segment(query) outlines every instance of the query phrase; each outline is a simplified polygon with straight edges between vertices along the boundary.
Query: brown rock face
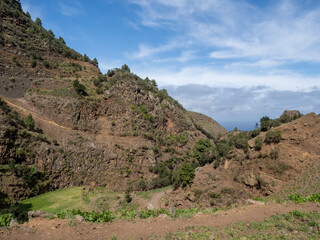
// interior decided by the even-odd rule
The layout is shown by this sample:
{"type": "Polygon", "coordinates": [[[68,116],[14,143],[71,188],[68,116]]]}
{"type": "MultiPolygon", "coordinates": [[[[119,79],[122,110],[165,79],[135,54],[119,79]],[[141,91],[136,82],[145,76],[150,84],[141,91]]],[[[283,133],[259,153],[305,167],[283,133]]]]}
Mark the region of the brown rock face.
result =
{"type": "Polygon", "coordinates": [[[283,113],[283,115],[286,115],[290,117],[291,118],[297,118],[302,114],[297,110],[285,110],[283,113]]]}

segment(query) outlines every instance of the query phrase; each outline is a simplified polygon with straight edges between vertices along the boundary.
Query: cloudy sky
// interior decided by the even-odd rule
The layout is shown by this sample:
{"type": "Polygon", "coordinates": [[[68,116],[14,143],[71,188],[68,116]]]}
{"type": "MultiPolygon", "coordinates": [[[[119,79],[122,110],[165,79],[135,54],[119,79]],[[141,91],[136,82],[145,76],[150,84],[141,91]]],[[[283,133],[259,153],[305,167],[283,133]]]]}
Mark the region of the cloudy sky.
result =
{"type": "Polygon", "coordinates": [[[160,88],[166,88],[172,96],[184,105],[186,109],[200,112],[209,115],[229,130],[236,126],[244,131],[252,129],[261,116],[277,117],[286,109],[297,109],[303,113],[320,112],[320,1],[316,0],[147,0],[58,0],[54,1],[40,0],[21,0],[23,9],[30,12],[33,19],[40,17],[45,28],[52,29],[57,37],[62,36],[69,46],[81,53],[98,59],[101,71],[106,72],[109,68],[119,67],[125,63],[129,65],[132,71],[143,78],[148,77],[157,81],[160,88]]]}

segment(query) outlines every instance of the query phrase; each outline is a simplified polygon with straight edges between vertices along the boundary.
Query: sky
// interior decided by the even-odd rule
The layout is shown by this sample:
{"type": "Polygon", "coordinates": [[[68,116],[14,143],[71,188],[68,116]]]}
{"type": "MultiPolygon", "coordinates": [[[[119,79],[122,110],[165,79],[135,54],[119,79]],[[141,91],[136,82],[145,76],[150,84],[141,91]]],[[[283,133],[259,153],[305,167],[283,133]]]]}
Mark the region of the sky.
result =
{"type": "Polygon", "coordinates": [[[251,130],[262,116],[279,117],[284,110],[298,110],[304,114],[311,112],[320,113],[320,0],[141,0],[21,0],[24,11],[29,11],[33,19],[40,18],[44,27],[52,30],[57,37],[62,36],[69,46],[82,54],[86,53],[92,59],[97,57],[101,72],[127,64],[133,72],[143,78],[148,77],[156,80],[160,89],[164,88],[188,110],[195,111],[208,115],[230,131],[236,126],[241,130],[251,130]]]}

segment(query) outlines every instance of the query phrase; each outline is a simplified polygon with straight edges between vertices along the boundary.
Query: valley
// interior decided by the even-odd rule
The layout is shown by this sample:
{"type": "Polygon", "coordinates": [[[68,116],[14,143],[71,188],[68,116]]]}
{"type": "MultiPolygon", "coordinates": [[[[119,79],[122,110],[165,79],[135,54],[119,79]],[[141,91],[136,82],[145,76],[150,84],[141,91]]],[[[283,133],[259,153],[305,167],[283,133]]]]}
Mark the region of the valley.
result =
{"type": "Polygon", "coordinates": [[[295,110],[287,110],[275,120],[261,115],[260,125],[250,131],[240,131],[236,128],[229,132],[213,119],[205,115],[187,110],[164,89],[160,89],[154,79],[138,77],[125,63],[120,68],[109,69],[105,75],[100,71],[98,61],[81,54],[68,47],[62,37],[57,37],[23,11],[20,2],[16,0],[0,0],[0,226],[0,239],[296,239],[317,239],[320,233],[320,117],[317,113],[302,114],[295,110]],[[44,216],[30,218],[30,211],[41,211],[44,216]]]}

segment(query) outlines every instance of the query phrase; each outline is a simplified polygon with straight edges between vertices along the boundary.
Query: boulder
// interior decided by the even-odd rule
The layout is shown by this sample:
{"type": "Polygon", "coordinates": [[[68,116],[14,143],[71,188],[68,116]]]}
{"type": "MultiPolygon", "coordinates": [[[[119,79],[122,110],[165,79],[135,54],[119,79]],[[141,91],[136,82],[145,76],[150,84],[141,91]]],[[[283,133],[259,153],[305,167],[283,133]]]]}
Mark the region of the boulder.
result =
{"type": "Polygon", "coordinates": [[[244,184],[246,184],[248,186],[252,187],[258,184],[258,183],[257,179],[253,173],[252,173],[248,174],[248,175],[244,177],[244,184]]]}
{"type": "Polygon", "coordinates": [[[12,219],[9,226],[11,227],[18,226],[19,226],[19,223],[14,219],[12,219]]]}
{"type": "Polygon", "coordinates": [[[28,211],[28,218],[29,220],[33,218],[39,217],[46,218],[50,217],[51,218],[55,218],[58,216],[54,214],[53,214],[38,210],[34,210],[36,211],[28,211]]]}

